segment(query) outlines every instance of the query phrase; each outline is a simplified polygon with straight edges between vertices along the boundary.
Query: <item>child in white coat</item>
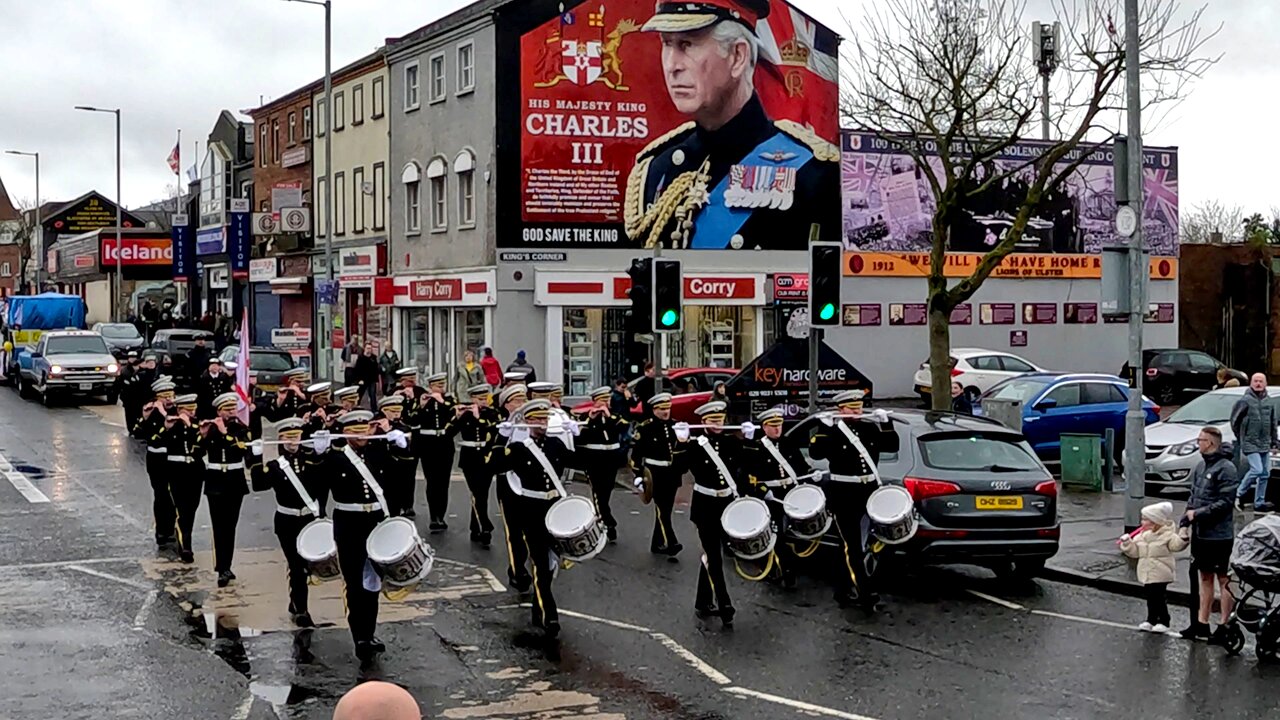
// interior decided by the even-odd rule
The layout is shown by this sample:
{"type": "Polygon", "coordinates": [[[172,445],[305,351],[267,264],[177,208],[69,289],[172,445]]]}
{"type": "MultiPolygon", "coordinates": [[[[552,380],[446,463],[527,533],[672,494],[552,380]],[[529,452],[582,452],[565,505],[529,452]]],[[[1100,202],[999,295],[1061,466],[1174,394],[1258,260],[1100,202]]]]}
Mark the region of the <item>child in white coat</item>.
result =
{"type": "Polygon", "coordinates": [[[1121,550],[1126,556],[1137,559],[1137,575],[1145,590],[1147,602],[1147,619],[1138,626],[1140,630],[1161,633],[1167,632],[1170,619],[1166,596],[1168,585],[1174,581],[1176,565],[1174,555],[1188,545],[1187,528],[1180,530],[1176,527],[1172,502],[1161,502],[1145,506],[1141,512],[1141,526],[1135,533],[1123,535],[1120,540],[1121,550]]]}

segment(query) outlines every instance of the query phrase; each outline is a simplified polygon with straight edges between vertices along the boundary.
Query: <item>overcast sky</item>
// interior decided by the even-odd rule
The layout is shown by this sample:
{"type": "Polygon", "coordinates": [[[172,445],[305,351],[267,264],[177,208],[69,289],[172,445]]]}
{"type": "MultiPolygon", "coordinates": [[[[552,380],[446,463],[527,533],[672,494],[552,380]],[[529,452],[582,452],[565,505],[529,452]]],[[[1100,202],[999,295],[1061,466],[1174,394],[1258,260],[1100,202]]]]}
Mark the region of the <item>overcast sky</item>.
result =
{"type": "MultiPolygon", "coordinates": [[[[183,169],[192,164],[193,141],[205,139],[221,109],[247,110],[323,75],[323,11],[318,7],[280,0],[0,0],[3,31],[0,53],[0,148],[41,152],[43,198],[69,200],[93,188],[114,197],[113,118],[72,110],[78,104],[123,108],[123,194],[126,207],[164,198],[176,180],[164,163],[182,128],[183,169]]],[[[1278,204],[1269,186],[1280,157],[1280,144],[1273,141],[1277,101],[1268,89],[1280,86],[1280,72],[1269,50],[1280,31],[1280,3],[1255,0],[1212,0],[1206,13],[1207,25],[1226,24],[1206,52],[1226,55],[1147,143],[1180,146],[1181,207],[1215,199],[1263,212],[1278,204]]],[[[334,0],[334,68],[375,50],[387,37],[402,35],[466,4],[471,0],[334,0]]],[[[0,154],[0,176],[15,201],[35,199],[34,170],[31,159],[0,154]]],[[[859,0],[794,0],[798,6],[847,36],[851,33],[836,8],[855,11],[859,0]]],[[[1048,0],[1031,0],[1027,24],[1048,0]]]]}

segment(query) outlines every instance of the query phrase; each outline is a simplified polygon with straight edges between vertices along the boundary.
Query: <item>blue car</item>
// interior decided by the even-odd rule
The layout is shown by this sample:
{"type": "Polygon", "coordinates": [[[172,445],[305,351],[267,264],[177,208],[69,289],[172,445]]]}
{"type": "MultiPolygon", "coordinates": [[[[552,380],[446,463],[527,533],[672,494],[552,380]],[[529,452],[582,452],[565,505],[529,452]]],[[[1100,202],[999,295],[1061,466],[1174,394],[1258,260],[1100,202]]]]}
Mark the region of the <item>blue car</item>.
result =
{"type": "MultiPolygon", "coordinates": [[[[1035,452],[1042,458],[1058,457],[1060,452],[1060,437],[1063,433],[1103,435],[1107,428],[1113,429],[1121,443],[1130,389],[1120,377],[1103,374],[1032,373],[1008,379],[994,386],[980,400],[1016,400],[1022,403],[1022,433],[1035,452]]],[[[1144,396],[1143,405],[1148,425],[1159,421],[1159,407],[1144,396]]]]}

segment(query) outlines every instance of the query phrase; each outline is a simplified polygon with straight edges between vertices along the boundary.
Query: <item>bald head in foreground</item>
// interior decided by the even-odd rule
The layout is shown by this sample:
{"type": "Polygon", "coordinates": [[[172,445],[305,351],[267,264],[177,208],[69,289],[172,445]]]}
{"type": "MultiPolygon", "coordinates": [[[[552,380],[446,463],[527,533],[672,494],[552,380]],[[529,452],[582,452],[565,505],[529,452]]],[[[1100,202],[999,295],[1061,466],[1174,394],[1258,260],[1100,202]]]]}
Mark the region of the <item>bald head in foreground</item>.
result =
{"type": "Polygon", "coordinates": [[[356,686],[345,694],[338,703],[333,714],[333,720],[420,720],[423,716],[416,701],[406,690],[394,684],[378,681],[369,681],[356,686]]]}

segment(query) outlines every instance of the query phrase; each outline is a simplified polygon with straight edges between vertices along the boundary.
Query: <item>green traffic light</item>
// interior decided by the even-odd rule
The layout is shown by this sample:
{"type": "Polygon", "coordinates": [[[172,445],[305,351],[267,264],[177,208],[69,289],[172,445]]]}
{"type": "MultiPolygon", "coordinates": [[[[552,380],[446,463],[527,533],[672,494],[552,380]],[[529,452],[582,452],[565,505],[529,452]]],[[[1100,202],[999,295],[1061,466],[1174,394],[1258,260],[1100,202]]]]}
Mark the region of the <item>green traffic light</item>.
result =
{"type": "Polygon", "coordinates": [[[819,313],[820,320],[832,320],[835,316],[835,305],[831,303],[827,303],[822,306],[819,313]]]}
{"type": "Polygon", "coordinates": [[[678,316],[675,310],[669,309],[664,311],[660,319],[663,326],[667,327],[671,327],[675,325],[678,319],[678,316]]]}

